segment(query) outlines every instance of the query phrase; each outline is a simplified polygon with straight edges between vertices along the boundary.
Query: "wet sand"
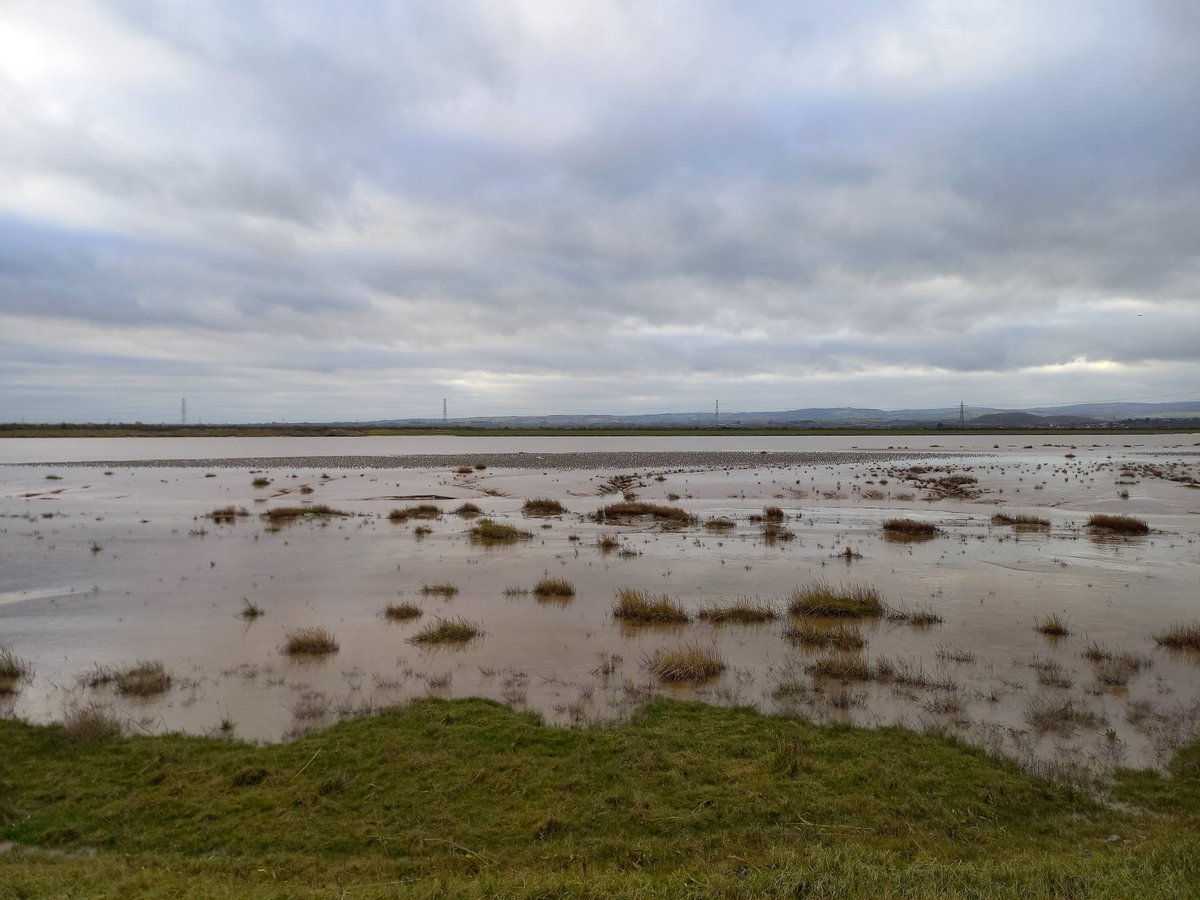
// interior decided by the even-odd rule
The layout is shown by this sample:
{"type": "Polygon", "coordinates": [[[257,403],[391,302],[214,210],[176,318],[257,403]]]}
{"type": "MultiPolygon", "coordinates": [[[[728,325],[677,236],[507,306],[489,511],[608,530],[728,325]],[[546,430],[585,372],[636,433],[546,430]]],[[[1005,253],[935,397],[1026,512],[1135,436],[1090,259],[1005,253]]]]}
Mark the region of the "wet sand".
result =
{"type": "Polygon", "coordinates": [[[109,705],[133,730],[227,733],[273,741],[416,696],[486,695],[565,725],[621,718],[654,693],[833,720],[944,729],[1037,766],[1161,765],[1172,747],[1200,730],[1200,654],[1163,650],[1151,636],[1167,626],[1200,618],[1200,490],[1189,485],[1200,473],[1196,436],[1075,436],[1061,442],[1007,435],[940,447],[913,437],[851,448],[786,446],[660,445],[505,452],[468,446],[442,452],[291,452],[285,438],[259,452],[170,458],[151,447],[99,459],[59,446],[53,463],[3,447],[0,478],[0,641],[33,666],[33,678],[0,700],[2,713],[46,722],[85,702],[109,705]],[[934,612],[942,622],[920,627],[887,617],[862,621],[868,663],[890,662],[891,678],[843,683],[804,672],[823,653],[785,640],[787,595],[816,580],[875,586],[893,609],[934,612]],[[713,603],[751,597],[781,612],[766,625],[628,626],[610,616],[615,593],[627,587],[668,594],[693,615],[713,603]],[[647,668],[653,653],[681,646],[714,647],[728,666],[720,677],[699,685],[663,685],[647,668]],[[119,696],[111,684],[83,685],[95,667],[121,667],[160,659],[175,678],[171,690],[145,700],[119,696]],[[592,521],[591,513],[629,492],[651,503],[678,505],[697,518],[689,527],[592,521]],[[481,547],[467,535],[473,520],[452,514],[465,501],[533,535],[511,546],[481,547]],[[485,635],[464,645],[426,648],[408,640],[437,616],[475,620],[485,635]],[[287,629],[312,625],[333,631],[341,650],[326,657],[301,661],[280,652],[287,629]],[[1084,650],[1094,644],[1144,661],[1125,686],[1103,686],[1084,650]],[[1141,516],[1153,533],[1131,539],[1098,535],[1083,525],[1097,511],[1141,516]],[[352,515],[296,522],[276,530],[259,515],[270,508],[323,503],[352,515]],[[1045,704],[1090,711],[1096,718],[1057,732],[1039,730],[1030,713],[1045,704]],[[896,515],[931,522],[941,531],[929,542],[887,540],[880,525],[896,515]],[[518,591],[547,576],[571,581],[574,598],[548,601],[518,591]],[[440,518],[393,523],[386,515],[423,498],[439,498],[440,518]],[[1026,533],[991,523],[996,511],[1044,516],[1050,528],[1026,533]],[[569,512],[547,518],[522,515],[522,502],[531,497],[558,498],[569,512]],[[768,504],[784,509],[786,539],[770,539],[756,518],[768,504]],[[424,612],[415,621],[391,622],[381,614],[391,602],[412,602],[424,612]],[[1052,640],[1033,627],[1051,613],[1062,617],[1072,634],[1052,640]],[[221,525],[206,514],[232,504],[250,514],[221,525]],[[452,597],[422,594],[422,585],[446,582],[459,589],[452,597]],[[247,601],[265,612],[253,622],[238,617],[247,601]],[[726,532],[704,527],[713,516],[735,521],[726,532]],[[1058,664],[1057,686],[1043,683],[1048,663],[1058,664]],[[599,548],[604,534],[616,538],[616,551],[599,548]]]}

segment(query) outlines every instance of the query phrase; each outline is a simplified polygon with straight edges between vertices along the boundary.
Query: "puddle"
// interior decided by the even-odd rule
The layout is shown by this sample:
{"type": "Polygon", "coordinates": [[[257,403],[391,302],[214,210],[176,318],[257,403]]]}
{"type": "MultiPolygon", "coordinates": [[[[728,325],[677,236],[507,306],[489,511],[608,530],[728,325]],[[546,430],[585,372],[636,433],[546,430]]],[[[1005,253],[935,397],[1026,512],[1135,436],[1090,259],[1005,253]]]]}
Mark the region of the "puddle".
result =
{"type": "Polygon", "coordinates": [[[418,696],[486,696],[566,725],[621,719],[655,693],[839,721],[942,729],[1036,765],[1161,766],[1176,743],[1200,735],[1200,654],[1159,649],[1153,633],[1200,617],[1200,492],[1175,479],[1200,476],[1200,459],[1193,436],[1071,436],[1074,444],[1008,435],[960,438],[938,449],[907,435],[803,444],[791,439],[754,438],[741,450],[726,440],[629,440],[625,449],[551,442],[535,457],[533,444],[447,442],[443,464],[428,465],[438,448],[419,444],[420,466],[378,444],[344,457],[315,439],[271,439],[269,455],[237,465],[208,465],[246,455],[234,440],[165,466],[164,441],[105,442],[103,455],[83,441],[53,441],[53,456],[27,456],[3,441],[0,457],[19,464],[52,457],[54,466],[0,465],[0,641],[32,666],[34,677],[0,700],[0,712],[45,722],[80,703],[106,703],[130,731],[182,730],[272,741],[418,696]],[[875,587],[891,609],[934,613],[928,626],[881,617],[853,623],[867,643],[859,656],[874,677],[843,682],[807,672],[817,659],[840,654],[784,638],[791,591],[817,581],[875,587]],[[160,659],[173,676],[172,689],[144,700],[120,696],[110,682],[87,688],[79,680],[97,667],[126,667],[160,659]],[[627,588],[668,595],[693,617],[684,626],[636,626],[610,616],[616,592],[627,588]],[[726,668],[699,685],[663,684],[648,668],[658,652],[686,646],[716,650],[726,668]],[[597,523],[589,516],[627,491],[649,503],[682,506],[696,521],[667,530],[648,520],[597,523]],[[506,546],[471,543],[472,519],[451,514],[465,501],[531,535],[506,546]],[[696,615],[708,606],[741,598],[770,606],[781,615],[765,624],[708,623],[696,615]],[[338,652],[299,661],[280,652],[289,628],[324,627],[336,637],[338,652]],[[1092,512],[1137,514],[1152,526],[1149,536],[1096,539],[1085,525],[1092,512]],[[464,644],[420,645],[409,640],[437,618],[475,622],[485,634],[464,644]],[[1121,685],[1101,684],[1101,665],[1084,654],[1091,645],[1145,660],[1121,685]],[[302,519],[275,529],[259,515],[272,507],[326,504],[351,516],[302,519]],[[891,518],[912,518],[940,529],[929,540],[892,542],[881,526],[891,518]],[[441,518],[389,522],[389,510],[418,500],[440,504],[441,518]],[[1045,517],[1049,529],[1025,532],[990,522],[997,510],[1045,517]],[[524,516],[521,503],[532,497],[558,498],[570,512],[560,516],[524,516]],[[575,595],[540,597],[531,591],[541,578],[567,580],[575,595]],[[1054,641],[1034,629],[1052,613],[1072,632],[1054,641]],[[423,613],[394,622],[382,615],[387,604],[408,602],[423,613]],[[1072,724],[1041,716],[1049,706],[1093,713],[1072,724]],[[49,472],[59,476],[52,511],[36,496],[49,472]],[[768,535],[760,518],[766,505],[782,507],[785,519],[768,535]],[[247,511],[220,524],[206,515],[230,505],[247,511]],[[561,452],[586,453],[585,467],[562,466],[561,452]],[[436,583],[454,585],[454,594],[422,593],[436,583]],[[708,519],[732,519],[733,527],[705,528],[708,519]],[[264,613],[251,621],[240,616],[249,603],[264,613]],[[462,459],[488,465],[464,473],[462,459]]]}

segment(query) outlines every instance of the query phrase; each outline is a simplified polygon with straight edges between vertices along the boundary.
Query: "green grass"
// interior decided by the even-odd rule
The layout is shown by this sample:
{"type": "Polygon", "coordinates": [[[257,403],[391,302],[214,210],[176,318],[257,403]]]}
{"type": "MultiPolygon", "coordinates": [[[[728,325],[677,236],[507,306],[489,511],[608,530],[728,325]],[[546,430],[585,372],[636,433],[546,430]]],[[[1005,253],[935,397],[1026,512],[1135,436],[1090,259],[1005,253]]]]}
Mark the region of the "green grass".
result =
{"type": "Polygon", "coordinates": [[[1147,523],[1142,519],[1130,516],[1103,514],[1093,514],[1088,518],[1087,527],[1097,530],[1118,534],[1131,535],[1141,535],[1148,534],[1150,529],[1147,523]]]}
{"type": "Polygon", "coordinates": [[[567,510],[562,503],[555,499],[549,498],[532,498],[524,501],[521,511],[527,515],[535,515],[539,516],[565,514],[567,510]]]}
{"type": "Polygon", "coordinates": [[[499,523],[489,518],[483,518],[468,531],[471,542],[487,545],[512,544],[522,540],[528,540],[532,538],[532,534],[505,523],[499,523]]]}
{"type": "Polygon", "coordinates": [[[612,615],[621,621],[639,624],[662,624],[671,625],[687,623],[692,619],[685,609],[665,593],[656,597],[647,591],[631,589],[620,589],[612,608],[612,615]]]}
{"type": "Polygon", "coordinates": [[[882,616],[886,611],[886,607],[876,589],[870,586],[850,585],[834,586],[826,582],[819,581],[793,590],[789,600],[789,612],[795,615],[860,618],[882,616]]]}
{"type": "Polygon", "coordinates": [[[462,618],[448,619],[438,617],[423,627],[409,639],[412,644],[464,643],[484,635],[484,630],[479,623],[462,618]]]}
{"type": "Polygon", "coordinates": [[[622,520],[648,517],[668,526],[681,526],[689,524],[693,521],[693,517],[680,507],[668,506],[638,501],[626,501],[605,505],[592,516],[598,521],[622,520]]]}
{"type": "Polygon", "coordinates": [[[307,626],[286,631],[283,652],[288,655],[307,656],[331,654],[337,652],[341,647],[333,634],[325,628],[319,626],[307,626]]]}
{"type": "Polygon", "coordinates": [[[828,727],[749,711],[658,701],[622,727],[561,729],[484,700],[427,701],[341,724],[289,744],[253,746],[235,740],[167,735],[70,741],[61,729],[0,719],[4,790],[0,797],[0,840],[59,853],[8,851],[1,863],[6,896],[215,896],[659,897],[1192,896],[1200,877],[1200,746],[1175,757],[1171,779],[1140,771],[1118,775],[1115,799],[1154,810],[1153,818],[1108,807],[1069,787],[1049,783],[950,738],[899,729],[828,727]]]}

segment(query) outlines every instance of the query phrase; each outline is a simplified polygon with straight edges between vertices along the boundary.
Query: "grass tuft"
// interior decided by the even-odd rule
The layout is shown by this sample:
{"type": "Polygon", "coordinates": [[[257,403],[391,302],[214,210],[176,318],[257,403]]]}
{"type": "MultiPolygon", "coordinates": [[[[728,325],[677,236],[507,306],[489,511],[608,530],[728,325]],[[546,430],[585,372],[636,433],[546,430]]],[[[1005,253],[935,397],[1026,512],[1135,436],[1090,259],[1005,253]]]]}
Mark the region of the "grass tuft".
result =
{"type": "Polygon", "coordinates": [[[262,513],[260,517],[276,525],[294,521],[303,518],[347,517],[349,513],[336,509],[325,504],[314,504],[309,506],[278,507],[262,513]]]}
{"type": "Polygon", "coordinates": [[[923,522],[909,518],[893,518],[885,521],[882,526],[887,538],[895,540],[919,540],[933,538],[939,533],[938,528],[931,523],[923,522]]]}
{"type": "Polygon", "coordinates": [[[409,602],[395,602],[387,604],[384,610],[384,617],[392,621],[405,621],[420,617],[423,613],[422,609],[414,604],[409,602]]]}
{"type": "Polygon", "coordinates": [[[60,726],[62,736],[70,743],[81,744],[119,736],[122,730],[121,724],[108,707],[99,703],[92,702],[84,704],[73,704],[67,708],[60,726]]]}
{"type": "Polygon", "coordinates": [[[719,676],[726,669],[726,664],[715,648],[690,645],[678,649],[659,651],[652,659],[649,666],[650,670],[662,680],[669,682],[703,682],[719,676]]]}
{"type": "Polygon", "coordinates": [[[445,597],[451,597],[459,593],[459,589],[456,585],[446,582],[440,583],[427,583],[422,586],[421,591],[422,595],[437,595],[445,597]]]}
{"type": "Polygon", "coordinates": [[[822,581],[796,588],[792,593],[789,602],[789,612],[795,615],[804,615],[858,618],[880,616],[885,613],[885,606],[878,592],[874,587],[849,585],[836,587],[822,581]]]}
{"type": "Polygon", "coordinates": [[[870,680],[874,674],[872,667],[863,657],[855,655],[835,654],[818,658],[805,666],[805,672],[813,677],[827,678],[845,681],[861,681],[870,680]]]}
{"type": "Polygon", "coordinates": [[[721,604],[715,603],[707,605],[698,612],[698,618],[715,624],[731,623],[740,624],[760,624],[778,619],[778,612],[771,605],[747,598],[742,596],[732,603],[721,604]]]}
{"type": "Polygon", "coordinates": [[[252,621],[262,616],[265,612],[262,608],[248,600],[248,598],[243,598],[243,607],[238,615],[242,618],[248,621],[252,621]]]}
{"type": "Polygon", "coordinates": [[[656,597],[646,591],[633,589],[621,589],[618,593],[612,608],[613,617],[626,622],[642,624],[683,624],[689,622],[691,618],[684,608],[665,593],[656,597]]]}
{"type": "Polygon", "coordinates": [[[1071,700],[1062,701],[1041,697],[1033,697],[1026,706],[1025,719],[1035,731],[1062,734],[1069,734],[1079,727],[1095,728],[1103,721],[1101,717],[1089,709],[1077,705],[1071,700]]]}
{"type": "Polygon", "coordinates": [[[484,634],[483,628],[479,623],[462,618],[448,619],[437,617],[434,621],[429,623],[408,640],[413,644],[465,643],[484,634]]]}
{"type": "Polygon", "coordinates": [[[15,693],[18,684],[31,676],[32,670],[29,664],[15,654],[9,646],[0,644],[0,695],[15,693]]]}
{"type": "Polygon", "coordinates": [[[704,526],[708,531],[721,532],[735,528],[736,524],[734,520],[723,517],[712,517],[705,521],[704,526]]]}
{"type": "Polygon", "coordinates": [[[228,506],[219,508],[212,510],[207,517],[217,523],[232,523],[241,517],[249,517],[249,512],[245,507],[228,506]]]}
{"type": "Polygon", "coordinates": [[[1065,621],[1056,613],[1052,613],[1044,618],[1038,617],[1035,621],[1035,630],[1041,634],[1053,637],[1063,637],[1072,634],[1065,621]]]}
{"type": "Polygon", "coordinates": [[[843,650],[859,650],[866,646],[867,640],[860,629],[842,625],[832,628],[824,627],[814,623],[801,621],[788,626],[783,632],[784,638],[805,646],[843,650]]]}
{"type": "Polygon", "coordinates": [[[1141,535],[1148,534],[1150,529],[1147,523],[1142,519],[1130,516],[1103,514],[1093,514],[1088,518],[1087,527],[1097,530],[1118,534],[1133,535],[1141,535]]]}
{"type": "Polygon", "coordinates": [[[171,675],[165,668],[162,661],[141,661],[134,666],[114,673],[114,680],[117,692],[124,695],[146,697],[165,692],[170,689],[173,680],[171,675]]]}
{"type": "Polygon", "coordinates": [[[522,508],[522,512],[527,515],[555,515],[562,514],[567,512],[566,508],[558,500],[550,498],[532,498],[524,501],[522,508]]]}
{"type": "Polygon", "coordinates": [[[1173,648],[1200,650],[1200,621],[1184,624],[1176,624],[1153,635],[1153,638],[1158,645],[1173,648]]]}
{"type": "Polygon", "coordinates": [[[1048,529],[1051,523],[1046,518],[1025,514],[1012,515],[1003,513],[997,513],[990,518],[993,525],[1011,526],[1018,530],[1041,530],[1048,529]]]}
{"type": "Polygon", "coordinates": [[[334,635],[325,628],[318,626],[309,626],[286,631],[283,652],[288,655],[317,655],[330,654],[338,651],[340,646],[334,635]]]}
{"type": "Polygon", "coordinates": [[[693,517],[680,507],[667,506],[645,502],[627,500],[602,507],[592,518],[600,521],[650,517],[664,524],[672,526],[681,526],[689,524],[693,521],[693,517]]]}
{"type": "Polygon", "coordinates": [[[540,579],[533,588],[534,596],[563,598],[575,596],[575,590],[572,583],[562,578],[547,578],[540,579]]]}
{"type": "Polygon", "coordinates": [[[532,539],[532,534],[505,523],[499,523],[489,518],[482,518],[468,532],[471,542],[487,545],[511,544],[523,540],[532,539]]]}
{"type": "Polygon", "coordinates": [[[471,502],[467,502],[460,505],[454,512],[458,515],[464,517],[471,517],[476,516],[482,513],[482,508],[471,502]]]}

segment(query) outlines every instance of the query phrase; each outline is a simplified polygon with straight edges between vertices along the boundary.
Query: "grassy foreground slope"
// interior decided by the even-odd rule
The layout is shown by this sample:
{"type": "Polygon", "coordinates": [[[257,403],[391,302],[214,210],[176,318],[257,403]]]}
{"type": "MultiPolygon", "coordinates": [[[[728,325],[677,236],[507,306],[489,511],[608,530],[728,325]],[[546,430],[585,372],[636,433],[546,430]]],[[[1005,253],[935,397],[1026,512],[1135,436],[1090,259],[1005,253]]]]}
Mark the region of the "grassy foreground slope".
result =
{"type": "Polygon", "coordinates": [[[1200,882],[1200,751],[1191,747],[1176,758],[1174,778],[1123,772],[1116,787],[1121,812],[1066,786],[1047,783],[953,740],[897,729],[832,728],[745,711],[659,701],[621,728],[556,729],[486,700],[427,701],[333,727],[292,744],[263,746],[175,735],[70,744],[59,729],[0,720],[0,839],[18,845],[0,855],[0,897],[60,895],[313,896],[843,896],[847,895],[1192,896],[1200,882]]]}

